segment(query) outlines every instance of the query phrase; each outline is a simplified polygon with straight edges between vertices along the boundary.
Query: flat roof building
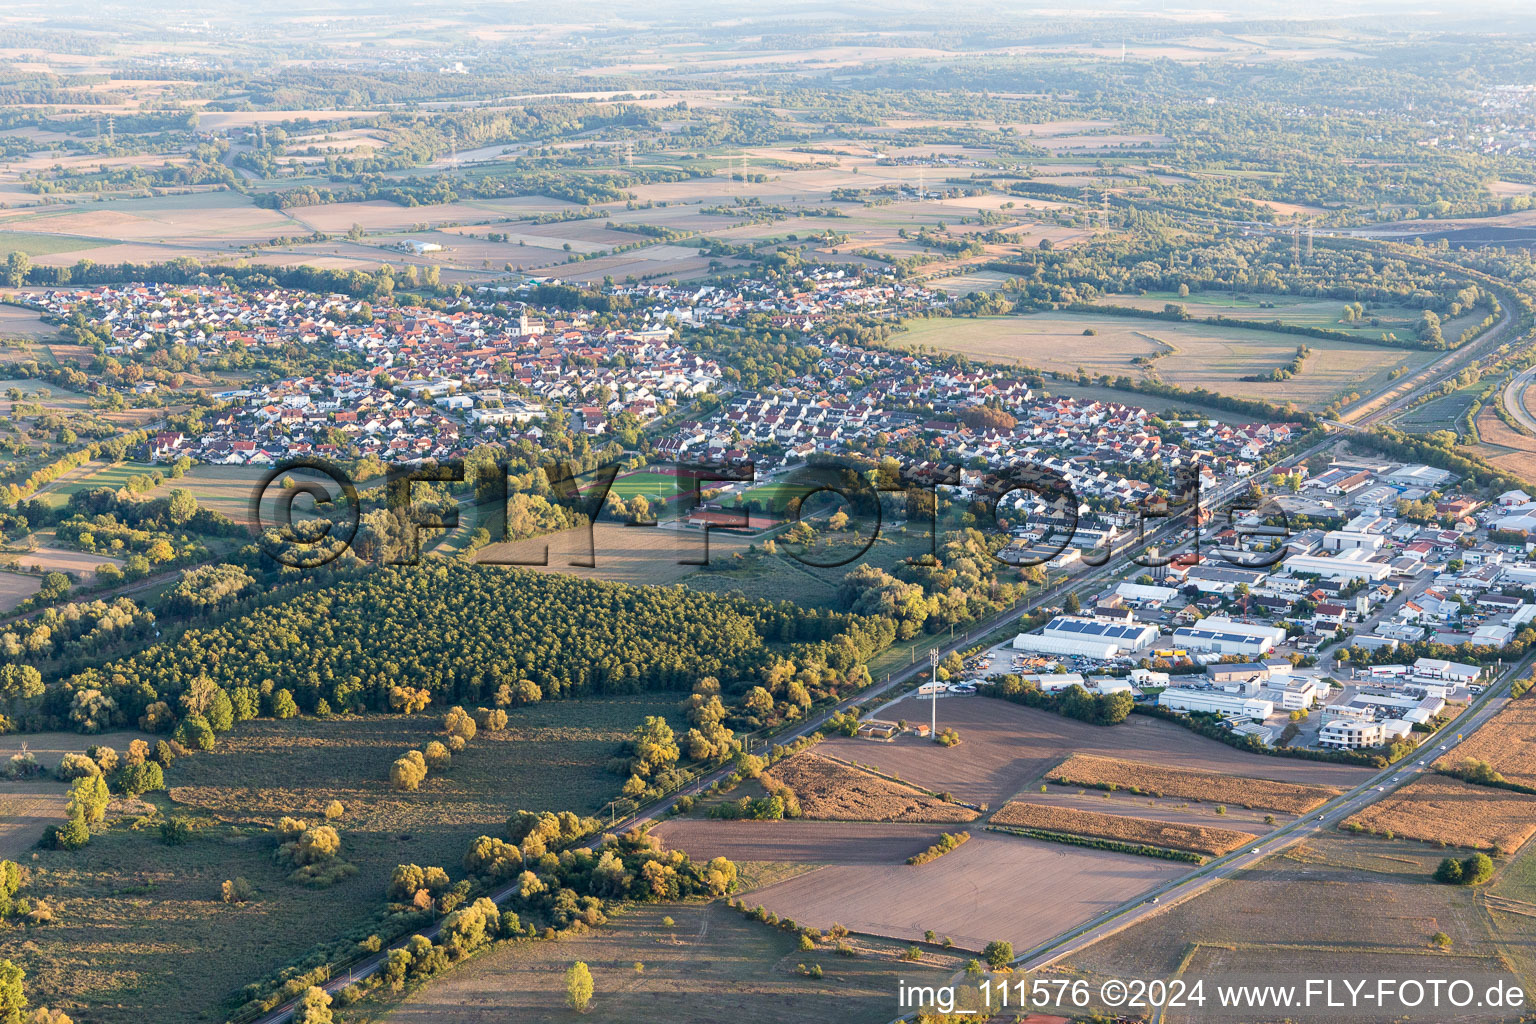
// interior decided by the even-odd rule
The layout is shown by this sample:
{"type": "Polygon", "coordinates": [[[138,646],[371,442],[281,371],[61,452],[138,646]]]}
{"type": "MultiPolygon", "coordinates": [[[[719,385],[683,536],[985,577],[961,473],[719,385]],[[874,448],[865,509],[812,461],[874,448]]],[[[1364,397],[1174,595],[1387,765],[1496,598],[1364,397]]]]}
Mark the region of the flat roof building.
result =
{"type": "Polygon", "coordinates": [[[1153,625],[1104,618],[1061,615],[1050,620],[1042,629],[1043,636],[1074,640],[1089,640],[1113,643],[1125,651],[1134,652],[1150,646],[1157,641],[1158,629],[1153,625]]]}
{"type": "Polygon", "coordinates": [[[1271,701],[1218,691],[1180,687],[1169,687],[1159,694],[1158,705],[1174,711],[1214,714],[1229,718],[1263,719],[1274,713],[1274,706],[1271,701]]]}

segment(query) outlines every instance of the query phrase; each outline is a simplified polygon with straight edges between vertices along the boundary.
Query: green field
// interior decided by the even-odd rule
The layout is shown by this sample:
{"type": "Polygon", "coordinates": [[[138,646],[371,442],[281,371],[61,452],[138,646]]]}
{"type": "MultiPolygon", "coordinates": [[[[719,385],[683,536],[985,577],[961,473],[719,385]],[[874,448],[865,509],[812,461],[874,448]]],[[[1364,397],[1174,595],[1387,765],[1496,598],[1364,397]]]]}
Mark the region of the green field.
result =
{"type": "Polygon", "coordinates": [[[0,252],[21,251],[32,257],[85,250],[113,244],[109,239],[15,231],[0,231],[0,252]]]}
{"type": "Polygon", "coordinates": [[[427,742],[439,727],[442,707],[414,716],[247,722],[223,738],[216,750],[181,759],[166,773],[172,801],[156,794],[155,802],[196,822],[195,838],[181,847],[164,846],[155,820],[135,829],[129,816],[99,834],[79,853],[39,851],[37,880],[27,892],[56,908],[59,922],[41,944],[14,930],[0,940],[0,954],[25,966],[30,996],[97,1024],[139,1024],[145,1006],[155,1006],[155,1020],[176,1023],[218,1019],[216,1008],[241,986],[312,948],[366,922],[383,904],[383,886],[395,864],[403,862],[443,865],[457,879],[467,841],[480,834],[500,835],[509,812],[518,807],[600,813],[623,781],[605,769],[625,734],[649,714],[672,714],[676,694],[584,702],[547,702],[514,711],[507,732],[478,735],[447,771],[429,778],[418,793],[396,793],[387,786],[389,764],[405,749],[427,742]],[[265,825],[288,813],[314,820],[331,797],[344,803],[342,856],[359,866],[358,874],[330,888],[312,889],[290,883],[271,857],[277,840],[265,825]],[[219,900],[220,883],[238,874],[256,885],[256,899],[240,906],[219,900]]]}

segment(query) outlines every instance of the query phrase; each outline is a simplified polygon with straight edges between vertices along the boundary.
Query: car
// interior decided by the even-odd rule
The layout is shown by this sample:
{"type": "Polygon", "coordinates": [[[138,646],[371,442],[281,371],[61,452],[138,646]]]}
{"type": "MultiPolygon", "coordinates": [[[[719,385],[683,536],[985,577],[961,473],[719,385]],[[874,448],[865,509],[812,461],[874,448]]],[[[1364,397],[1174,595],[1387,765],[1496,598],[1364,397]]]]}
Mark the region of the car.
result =
{"type": "Polygon", "coordinates": [[[1448,749],[1447,745],[1442,744],[1439,749],[1444,750],[1448,749]]]}
{"type": "Polygon", "coordinates": [[[1384,787],[1380,786],[1378,786],[1375,788],[1379,791],[1384,791],[1384,787]]]}

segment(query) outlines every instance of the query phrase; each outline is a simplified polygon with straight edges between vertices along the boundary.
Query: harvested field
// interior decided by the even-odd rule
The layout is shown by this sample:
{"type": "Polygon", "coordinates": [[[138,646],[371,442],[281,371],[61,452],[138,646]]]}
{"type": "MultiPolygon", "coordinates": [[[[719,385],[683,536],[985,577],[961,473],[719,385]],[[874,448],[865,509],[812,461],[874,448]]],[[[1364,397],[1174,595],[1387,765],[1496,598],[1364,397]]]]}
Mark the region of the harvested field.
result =
{"type": "Polygon", "coordinates": [[[812,819],[847,821],[907,822],[967,822],[975,819],[979,813],[964,806],[937,799],[916,789],[811,752],[803,752],[784,760],[762,776],[765,786],[781,785],[789,787],[799,799],[804,817],[812,819]]]}
{"type": "Polygon", "coordinates": [[[816,864],[871,865],[903,864],[906,858],[927,848],[938,840],[944,829],[938,826],[855,822],[838,823],[789,820],[778,822],[678,818],[658,824],[653,831],[669,848],[682,849],[697,861],[725,855],[728,859],[816,864]]]}
{"type": "Polygon", "coordinates": [[[1303,786],[1259,778],[1208,773],[1075,753],[1051,772],[1052,776],[1064,783],[1125,790],[1135,790],[1155,796],[1164,796],[1256,807],[1293,814],[1303,813],[1338,795],[1340,791],[1331,787],[1303,786]]]}
{"type": "MultiPolygon", "coordinates": [[[[1345,975],[1352,978],[1445,977],[1471,980],[1481,993],[1498,978],[1507,985],[1517,983],[1502,958],[1488,955],[1464,955],[1425,948],[1414,950],[1343,950],[1323,946],[1278,949],[1261,945],[1239,944],[1230,945],[1200,944],[1182,972],[1187,979],[1206,979],[1217,984],[1245,983],[1262,977],[1265,984],[1305,986],[1306,979],[1345,975]]],[[[1172,1009],[1162,1017],[1169,1024],[1244,1024],[1253,1020],[1252,1009],[1224,1008],[1213,1003],[1204,1007],[1172,1009]]],[[[1374,1024],[1384,1019],[1378,1006],[1350,1008],[1341,1006],[1327,1012],[1328,1024],[1374,1024]]],[[[1501,1019],[1486,1012],[1460,1013],[1442,1011],[1432,1019],[1448,1024],[1453,1021],[1488,1021],[1501,1019]]],[[[1430,1019],[1420,1014],[1395,1019],[1424,1021],[1430,1019]]]]}
{"type": "MultiPolygon", "coordinates": [[[[1290,949],[1325,950],[1328,966],[1318,973],[1378,978],[1415,976],[1416,954],[1427,951],[1430,936],[1441,930],[1453,939],[1454,956],[1495,956],[1508,952],[1529,963],[1531,944],[1530,919],[1518,918],[1512,943],[1493,935],[1478,893],[1464,887],[1435,884],[1429,877],[1445,851],[1368,836],[1353,836],[1331,831],[1310,835],[1305,842],[1232,874],[1191,899],[1166,907],[1068,957],[1063,965],[1092,979],[1183,975],[1191,980],[1225,968],[1204,959],[1185,965],[1192,944],[1252,949],[1273,956],[1254,971],[1264,975],[1289,962],[1290,949]]],[[[1384,1020],[1379,1011],[1367,1020],[1384,1020]]],[[[1449,962],[1441,970],[1456,970],[1449,962]]]]}
{"type": "Polygon", "coordinates": [[[60,823],[65,820],[68,797],[68,784],[52,781],[0,783],[0,857],[20,861],[42,837],[44,830],[49,824],[60,823]]]}
{"type": "Polygon", "coordinates": [[[57,547],[41,545],[16,557],[16,561],[21,567],[47,572],[59,571],[81,576],[87,573],[93,573],[104,565],[120,566],[124,563],[121,559],[57,547]]]}
{"type": "Polygon", "coordinates": [[[976,831],[969,842],[931,864],[917,869],[903,864],[829,866],[758,891],[751,901],[800,923],[824,929],[837,922],[855,931],[915,941],[928,929],[950,936],[962,949],[979,950],[992,940],[1003,939],[1022,949],[1056,935],[1187,870],[1188,865],[976,831]]]}
{"type": "Polygon", "coordinates": [[[41,588],[42,578],[14,572],[0,571],[0,613],[10,612],[35,594],[41,588]]]}
{"type": "Polygon", "coordinates": [[[1190,825],[1144,818],[1106,814],[1063,807],[1011,801],[993,816],[991,824],[1053,831],[1130,843],[1144,844],[1220,856],[1257,838],[1254,834],[1225,829],[1190,825]]]}
{"type": "Polygon", "coordinates": [[[1301,343],[1312,349],[1301,372],[1286,382],[1286,396],[1304,408],[1322,408],[1341,391],[1369,392],[1387,383],[1392,368],[1405,364],[1415,370],[1430,361],[1431,353],[1419,350],[1387,351],[1375,346],[1286,334],[1265,330],[1073,313],[1039,313],[1022,316],[980,317],[972,319],[936,318],[918,322],[893,338],[898,344],[912,346],[923,344],[976,358],[1045,370],[1143,377],[1143,368],[1133,362],[1136,358],[1173,350],[1155,363],[1155,376],[1168,383],[1240,396],[1273,399],[1273,384],[1240,378],[1268,372],[1290,362],[1301,343]],[[1096,337],[1084,337],[1085,330],[1096,331],[1096,337]]]}
{"type": "MultiPolygon", "coordinates": [[[[548,565],[526,565],[536,571],[562,572],[585,577],[632,583],[664,584],[677,582],[702,567],[685,564],[686,559],[703,559],[705,537],[698,529],[633,528],[613,523],[600,522],[592,526],[590,545],[586,529],[578,528],[527,540],[489,545],[477,552],[476,559],[486,562],[536,562],[548,555],[548,565]],[[592,568],[573,564],[579,560],[596,562],[592,568]]],[[[747,549],[753,538],[712,529],[708,536],[710,562],[725,566],[733,553],[747,549]]]]}
{"type": "MultiPolygon", "coordinates": [[[[931,790],[950,792],[963,801],[996,805],[1047,774],[1064,757],[1076,751],[1222,775],[1263,773],[1271,778],[1299,784],[1350,787],[1363,780],[1370,771],[1352,766],[1250,755],[1192,733],[1176,725],[1143,716],[1132,716],[1121,724],[1105,728],[995,699],[979,697],[939,702],[939,725],[957,728],[964,741],[959,748],[947,749],[913,736],[887,744],[840,736],[823,741],[816,751],[845,760],[861,762],[931,790]]],[[[886,718],[925,719],[929,710],[915,703],[902,703],[880,714],[886,718]]]]}
{"type": "Polygon", "coordinates": [[[1536,694],[1511,700],[1487,723],[1456,746],[1454,750],[1434,763],[1437,768],[1455,768],[1468,758],[1487,762],[1510,782],[1536,786],[1536,694]]]}
{"type": "Polygon", "coordinates": [[[1426,775],[1414,780],[1344,821],[1343,826],[1357,825],[1376,834],[1389,832],[1398,837],[1508,854],[1517,851],[1536,831],[1536,796],[1471,784],[1440,775],[1426,775]]]}

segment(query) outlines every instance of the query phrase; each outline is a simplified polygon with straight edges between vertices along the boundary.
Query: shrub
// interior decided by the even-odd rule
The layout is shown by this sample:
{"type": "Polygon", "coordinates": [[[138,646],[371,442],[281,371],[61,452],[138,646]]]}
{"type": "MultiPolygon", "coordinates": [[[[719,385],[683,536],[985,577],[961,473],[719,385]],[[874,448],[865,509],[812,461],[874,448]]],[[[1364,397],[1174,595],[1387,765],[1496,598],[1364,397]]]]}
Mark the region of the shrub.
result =
{"type": "Polygon", "coordinates": [[[238,877],[232,880],[227,880],[222,883],[221,894],[224,903],[244,903],[251,899],[253,894],[253,889],[250,883],[243,877],[238,877]]]}
{"type": "Polygon", "coordinates": [[[391,768],[390,781],[394,789],[402,791],[416,791],[427,775],[427,765],[421,751],[411,750],[394,762],[391,768]]]}
{"type": "Polygon", "coordinates": [[[62,781],[68,781],[93,776],[101,775],[101,768],[95,760],[86,754],[71,752],[64,754],[58,767],[55,771],[55,777],[62,781]]]}
{"type": "Polygon", "coordinates": [[[426,744],[423,753],[427,767],[432,771],[443,771],[448,767],[451,761],[451,755],[447,747],[441,741],[433,740],[426,744]]]}
{"type": "Polygon", "coordinates": [[[344,806],[339,800],[333,799],[326,804],[324,811],[324,817],[328,820],[335,820],[341,817],[345,812],[344,806]]]}
{"type": "Polygon", "coordinates": [[[943,833],[940,840],[925,850],[908,858],[907,865],[920,865],[927,864],[962,845],[970,839],[970,834],[963,831],[955,834],[943,833]]]}
{"type": "Polygon", "coordinates": [[[183,818],[172,818],[161,822],[160,833],[163,842],[170,846],[178,846],[183,844],[190,838],[191,830],[189,823],[183,818]]]}
{"type": "Polygon", "coordinates": [[[444,718],[444,729],[449,735],[461,737],[465,741],[473,739],[476,733],[476,721],[461,707],[455,706],[448,711],[444,718]]]}

